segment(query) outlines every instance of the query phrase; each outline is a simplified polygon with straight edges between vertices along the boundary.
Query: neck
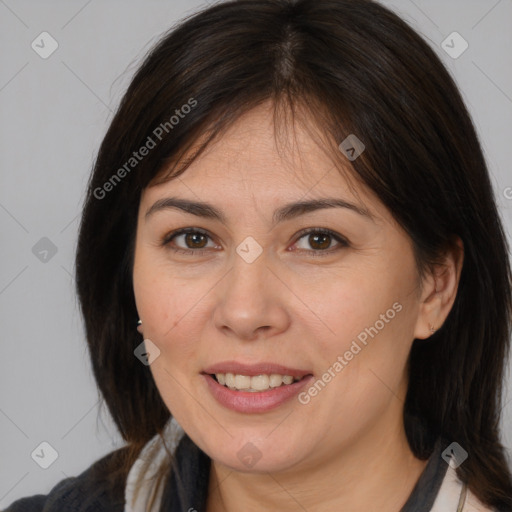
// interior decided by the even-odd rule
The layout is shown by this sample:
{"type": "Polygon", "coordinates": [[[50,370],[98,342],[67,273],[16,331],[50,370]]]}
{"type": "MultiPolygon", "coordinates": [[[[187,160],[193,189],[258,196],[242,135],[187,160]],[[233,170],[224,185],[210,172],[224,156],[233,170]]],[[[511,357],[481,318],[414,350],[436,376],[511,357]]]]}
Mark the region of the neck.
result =
{"type": "Polygon", "coordinates": [[[394,410],[391,415],[396,421],[384,425],[380,421],[364,435],[331,452],[332,456],[320,464],[295,466],[284,472],[256,474],[236,472],[212,459],[206,512],[234,512],[242,509],[249,512],[262,512],[268,510],[322,512],[336,510],[365,511],[377,509],[381,512],[398,512],[407,500],[427,463],[416,458],[410,450],[401,419],[394,410]]]}

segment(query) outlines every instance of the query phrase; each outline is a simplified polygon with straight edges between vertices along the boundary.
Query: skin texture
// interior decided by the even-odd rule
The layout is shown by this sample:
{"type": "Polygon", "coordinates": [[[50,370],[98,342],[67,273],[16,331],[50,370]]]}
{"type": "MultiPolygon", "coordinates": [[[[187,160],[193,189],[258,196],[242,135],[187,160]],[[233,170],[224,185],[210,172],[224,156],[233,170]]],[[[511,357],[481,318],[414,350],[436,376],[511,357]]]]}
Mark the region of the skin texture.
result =
{"type": "Polygon", "coordinates": [[[365,510],[396,511],[404,504],[427,462],[416,459],[407,445],[402,418],[403,404],[407,388],[406,363],[413,339],[430,337],[430,323],[438,329],[446,319],[456,295],[463,255],[461,244],[446,253],[445,266],[435,269],[420,282],[409,238],[378,199],[357,182],[342,175],[312,137],[309,129],[297,123],[278,152],[269,102],[245,114],[177,179],[144,189],[140,203],[133,274],[136,303],[142,323],[141,335],[156,344],[162,353],[149,367],[166,405],[194,442],[212,458],[208,512],[241,510],[252,511],[277,510],[365,510]],[[307,370],[319,379],[348,349],[361,332],[373,325],[397,302],[401,308],[307,405],[294,398],[270,412],[245,415],[223,407],[212,397],[201,374],[205,367],[228,359],[250,364],[267,361],[307,370]],[[374,221],[346,208],[324,208],[272,226],[272,212],[286,203],[323,197],[338,197],[370,211],[374,221]],[[157,200],[170,196],[209,202],[225,213],[227,224],[171,209],[157,211],[146,218],[145,213],[157,200]],[[238,255],[235,248],[250,235],[264,250],[252,264],[238,255]],[[203,228],[210,236],[191,239],[182,234],[163,247],[162,239],[175,230],[186,227],[203,228]],[[249,441],[257,447],[262,457],[249,469],[236,455],[249,441]],[[305,228],[327,228],[348,241],[348,247],[331,237],[317,239],[296,233],[305,228]],[[189,249],[189,254],[174,253],[171,247],[189,249]]]}

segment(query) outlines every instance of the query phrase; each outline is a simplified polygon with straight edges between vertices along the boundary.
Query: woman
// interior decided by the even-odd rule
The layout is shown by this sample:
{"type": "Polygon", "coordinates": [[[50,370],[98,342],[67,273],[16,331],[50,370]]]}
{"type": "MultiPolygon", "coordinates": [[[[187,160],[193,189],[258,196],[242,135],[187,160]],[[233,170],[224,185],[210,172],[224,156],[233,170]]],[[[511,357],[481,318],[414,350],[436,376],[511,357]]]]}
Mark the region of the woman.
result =
{"type": "Polygon", "coordinates": [[[16,501],[7,512],[70,510],[232,511],[240,510],[506,511],[512,510],[512,480],[498,432],[504,365],[509,352],[511,284],[507,245],[476,133],[456,86],[430,47],[392,12],[369,0],[243,0],[220,3],[182,22],[151,51],[133,79],[102,143],[89,185],[80,231],[76,263],[77,286],[96,380],[127,446],[102,458],[78,477],[63,480],[47,495],[16,501]]]}

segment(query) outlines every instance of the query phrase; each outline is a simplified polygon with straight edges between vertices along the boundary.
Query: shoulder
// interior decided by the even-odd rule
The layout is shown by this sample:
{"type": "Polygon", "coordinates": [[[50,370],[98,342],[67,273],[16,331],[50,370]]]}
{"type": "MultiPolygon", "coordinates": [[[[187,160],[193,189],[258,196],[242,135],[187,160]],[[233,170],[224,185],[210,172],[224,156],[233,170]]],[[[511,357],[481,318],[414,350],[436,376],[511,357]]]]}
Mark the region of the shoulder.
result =
{"type": "Polygon", "coordinates": [[[47,495],[40,494],[19,499],[11,504],[4,512],[99,512],[103,511],[114,512],[122,512],[124,508],[124,480],[118,477],[117,481],[111,479],[109,474],[110,468],[116,467],[126,454],[127,448],[123,447],[108,454],[95,462],[78,476],[66,478],[55,485],[47,495]]]}

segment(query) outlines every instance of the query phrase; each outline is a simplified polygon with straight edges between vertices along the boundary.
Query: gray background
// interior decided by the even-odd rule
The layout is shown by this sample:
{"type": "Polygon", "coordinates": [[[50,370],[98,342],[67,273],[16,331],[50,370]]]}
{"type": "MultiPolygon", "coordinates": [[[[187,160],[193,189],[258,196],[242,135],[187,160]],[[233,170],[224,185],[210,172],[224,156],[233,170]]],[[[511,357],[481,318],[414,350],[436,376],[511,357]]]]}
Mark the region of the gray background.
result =
{"type": "MultiPolygon", "coordinates": [[[[0,315],[2,334],[0,371],[0,509],[22,496],[48,492],[60,479],[80,473],[98,458],[120,445],[120,439],[106,409],[100,409],[86,349],[82,324],[74,291],[73,264],[80,209],[93,159],[114,111],[139,60],[162,33],[180,19],[206,3],[194,1],[34,1],[0,0],[0,39],[2,55],[0,74],[0,231],[0,315]],[[43,30],[49,32],[60,46],[48,59],[42,59],[30,46],[43,30]],[[59,457],[48,469],[41,469],[30,455],[44,440],[57,450],[59,457]],[[57,252],[34,254],[32,247],[45,236],[55,245],[57,252]]],[[[512,30],[512,0],[461,0],[455,1],[395,0],[384,1],[427,38],[455,77],[471,111],[485,149],[499,205],[510,238],[512,220],[512,184],[509,165],[512,158],[512,30]],[[440,45],[452,31],[458,31],[470,46],[457,60],[449,56],[440,45]]],[[[503,441],[512,455],[512,384],[509,378],[504,404],[503,441]]]]}

